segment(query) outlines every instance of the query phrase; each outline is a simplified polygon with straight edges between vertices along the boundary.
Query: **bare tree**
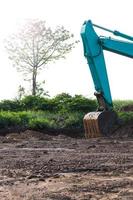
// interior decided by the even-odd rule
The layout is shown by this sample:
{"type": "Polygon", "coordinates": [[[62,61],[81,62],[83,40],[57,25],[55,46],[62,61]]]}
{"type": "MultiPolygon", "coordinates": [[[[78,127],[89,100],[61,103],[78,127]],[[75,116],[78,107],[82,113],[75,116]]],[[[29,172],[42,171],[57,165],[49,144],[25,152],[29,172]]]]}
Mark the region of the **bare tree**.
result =
{"type": "Polygon", "coordinates": [[[48,63],[55,61],[61,58],[65,58],[66,54],[70,52],[77,42],[78,41],[75,41],[72,34],[62,26],[60,26],[56,27],[53,31],[50,27],[46,27],[46,25],[45,21],[35,20],[29,20],[18,34],[14,34],[9,38],[6,40],[6,44],[5,46],[7,50],[9,55],[9,59],[11,59],[13,63],[14,66],[16,66],[18,71],[23,73],[24,77],[24,80],[27,80],[32,81],[32,95],[36,95],[37,85],[37,76],[41,70],[45,68],[48,63]]]}

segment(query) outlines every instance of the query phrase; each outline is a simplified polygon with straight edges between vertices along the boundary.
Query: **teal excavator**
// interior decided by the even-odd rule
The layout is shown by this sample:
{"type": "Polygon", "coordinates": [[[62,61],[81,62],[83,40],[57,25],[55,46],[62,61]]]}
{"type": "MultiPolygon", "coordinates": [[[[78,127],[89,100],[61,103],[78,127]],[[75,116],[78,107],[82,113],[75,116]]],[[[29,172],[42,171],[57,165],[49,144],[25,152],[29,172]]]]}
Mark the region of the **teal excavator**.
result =
{"type": "Polygon", "coordinates": [[[114,31],[92,23],[91,20],[89,20],[84,22],[82,26],[81,32],[81,36],[83,44],[84,52],[84,56],[86,57],[88,65],[89,66],[92,77],[94,83],[95,89],[96,90],[94,94],[96,96],[98,104],[98,108],[95,112],[91,112],[85,115],[83,120],[85,132],[85,136],[86,138],[90,138],[109,135],[113,129],[113,128],[118,121],[117,114],[113,109],[113,104],[111,94],[108,77],[104,57],[103,50],[105,50],[119,54],[128,57],[133,58],[133,41],[133,37],[130,36],[125,34],[118,31],[114,31]],[[94,29],[95,27],[111,33],[117,36],[124,38],[124,40],[117,40],[110,37],[98,36],[94,29]]]}

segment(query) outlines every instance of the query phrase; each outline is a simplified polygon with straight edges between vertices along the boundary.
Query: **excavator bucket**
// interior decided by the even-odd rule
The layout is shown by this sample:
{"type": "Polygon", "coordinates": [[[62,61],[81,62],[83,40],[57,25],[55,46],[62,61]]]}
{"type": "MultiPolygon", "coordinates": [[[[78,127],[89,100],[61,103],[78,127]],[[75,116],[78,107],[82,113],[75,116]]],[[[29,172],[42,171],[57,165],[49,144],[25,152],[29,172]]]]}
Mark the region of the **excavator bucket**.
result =
{"type": "Polygon", "coordinates": [[[99,112],[91,112],[85,115],[83,121],[85,132],[85,137],[88,138],[96,138],[102,136],[109,136],[113,128],[113,127],[116,123],[117,118],[117,114],[113,111],[101,111],[103,112],[97,111],[99,112]]]}

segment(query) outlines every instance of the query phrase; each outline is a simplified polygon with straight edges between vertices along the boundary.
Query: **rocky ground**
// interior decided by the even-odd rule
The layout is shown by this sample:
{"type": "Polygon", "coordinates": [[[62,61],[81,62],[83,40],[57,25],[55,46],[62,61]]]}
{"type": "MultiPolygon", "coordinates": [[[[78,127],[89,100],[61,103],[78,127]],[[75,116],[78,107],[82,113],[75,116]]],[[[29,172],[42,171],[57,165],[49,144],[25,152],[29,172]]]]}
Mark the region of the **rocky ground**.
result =
{"type": "MultiPolygon", "coordinates": [[[[133,137],[120,137],[116,133],[117,137],[104,138],[100,138],[87,140],[83,138],[74,138],[63,135],[54,136],[28,130],[21,133],[12,133],[5,136],[0,136],[0,200],[90,200],[133,200],[133,137]]],[[[123,130],[127,133],[128,129],[127,128],[123,130]]],[[[122,131],[122,136],[125,134],[122,131]]]]}

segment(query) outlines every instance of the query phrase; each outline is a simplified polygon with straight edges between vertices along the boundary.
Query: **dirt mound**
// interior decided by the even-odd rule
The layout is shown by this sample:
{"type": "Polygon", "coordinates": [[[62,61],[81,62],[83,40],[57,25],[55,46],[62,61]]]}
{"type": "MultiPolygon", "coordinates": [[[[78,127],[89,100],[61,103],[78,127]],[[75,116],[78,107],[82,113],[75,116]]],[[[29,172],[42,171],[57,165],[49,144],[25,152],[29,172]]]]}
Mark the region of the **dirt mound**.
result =
{"type": "MultiPolygon", "coordinates": [[[[57,130],[53,130],[56,132],[45,131],[45,130],[42,132],[30,130],[26,130],[18,133],[10,133],[6,135],[6,138],[10,140],[25,140],[29,139],[46,140],[50,140],[55,137],[57,136],[62,137],[82,138],[84,138],[84,131],[83,129],[80,133],[78,129],[73,130],[75,129],[71,130],[67,130],[63,131],[57,130]]],[[[113,130],[111,135],[107,135],[107,138],[110,137],[124,138],[133,137],[133,125],[131,122],[130,124],[117,126],[113,130]]]]}
{"type": "Polygon", "coordinates": [[[19,141],[18,142],[22,140],[36,140],[34,139],[39,140],[51,140],[52,138],[52,136],[47,134],[45,134],[41,132],[29,130],[25,130],[27,131],[16,133],[10,133],[5,136],[5,140],[6,139],[10,142],[16,141],[15,142],[19,141]]]}
{"type": "Polygon", "coordinates": [[[116,130],[115,128],[114,130],[110,136],[113,138],[133,138],[133,124],[126,124],[128,125],[124,125],[117,127],[116,126],[116,130]]]}

